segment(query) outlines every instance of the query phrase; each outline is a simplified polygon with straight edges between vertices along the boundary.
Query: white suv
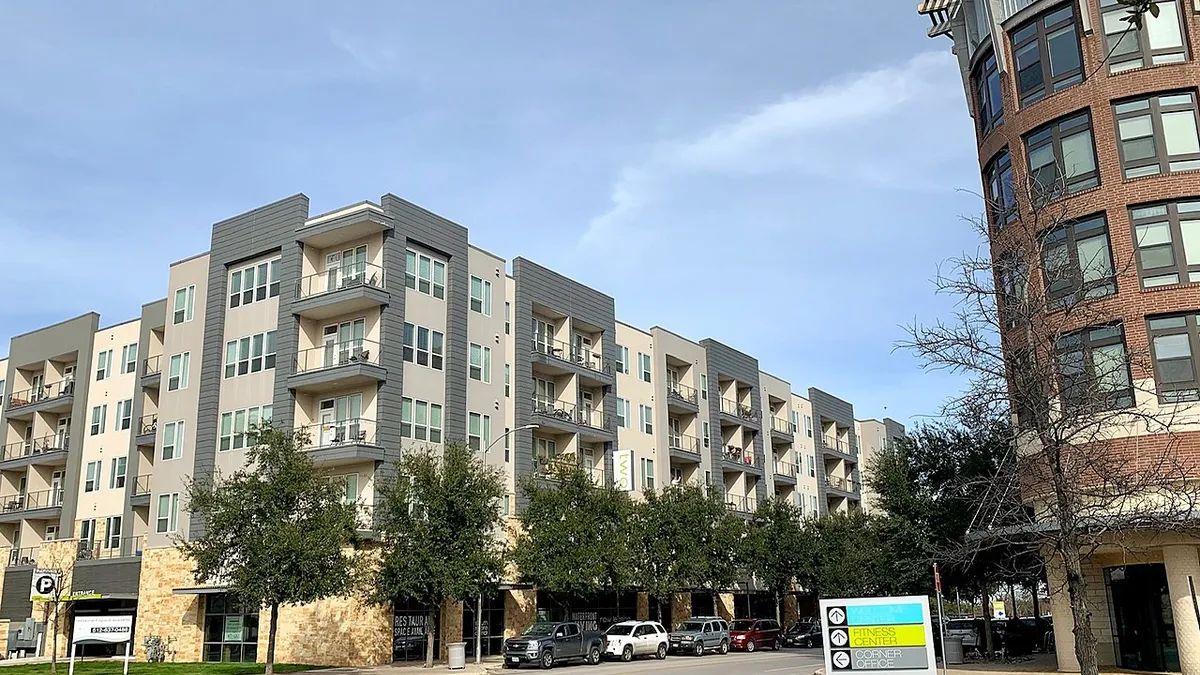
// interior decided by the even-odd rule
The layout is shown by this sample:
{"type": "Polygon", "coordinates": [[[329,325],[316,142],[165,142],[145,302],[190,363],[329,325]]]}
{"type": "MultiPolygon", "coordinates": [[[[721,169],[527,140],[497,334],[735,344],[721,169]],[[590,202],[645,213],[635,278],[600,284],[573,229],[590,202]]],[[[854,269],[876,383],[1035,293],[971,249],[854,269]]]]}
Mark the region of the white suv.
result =
{"type": "Polygon", "coordinates": [[[631,661],[635,656],[652,655],[659,659],[665,659],[668,651],[668,633],[662,625],[656,622],[644,621],[624,621],[610,626],[605,633],[606,642],[605,655],[611,657],[618,657],[624,661],[631,661]]]}

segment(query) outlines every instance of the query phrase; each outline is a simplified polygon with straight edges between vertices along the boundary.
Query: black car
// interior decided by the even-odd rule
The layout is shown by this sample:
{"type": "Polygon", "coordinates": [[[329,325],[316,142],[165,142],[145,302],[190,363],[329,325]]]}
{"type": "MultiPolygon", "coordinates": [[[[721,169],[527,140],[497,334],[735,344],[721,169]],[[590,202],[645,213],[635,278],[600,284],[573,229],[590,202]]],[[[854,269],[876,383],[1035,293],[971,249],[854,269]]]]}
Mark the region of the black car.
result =
{"type": "Polygon", "coordinates": [[[811,648],[823,646],[823,639],[822,626],[818,620],[808,619],[793,623],[785,632],[783,636],[783,645],[789,647],[811,648]]]}

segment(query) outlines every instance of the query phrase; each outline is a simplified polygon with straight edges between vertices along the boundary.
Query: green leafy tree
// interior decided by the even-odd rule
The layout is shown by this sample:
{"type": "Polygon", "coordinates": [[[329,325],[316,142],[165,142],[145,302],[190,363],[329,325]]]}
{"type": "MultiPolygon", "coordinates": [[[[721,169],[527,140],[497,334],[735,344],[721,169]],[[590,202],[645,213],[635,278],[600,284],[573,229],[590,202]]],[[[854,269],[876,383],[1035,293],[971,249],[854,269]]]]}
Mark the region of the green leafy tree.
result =
{"type": "Polygon", "coordinates": [[[409,598],[426,608],[426,667],[433,666],[434,622],[441,603],[448,599],[472,598],[495,589],[503,573],[507,557],[499,533],[503,522],[498,503],[507,495],[500,472],[483,464],[466,445],[450,442],[440,454],[429,448],[406,452],[398,463],[395,478],[380,485],[374,521],[380,537],[380,562],[371,584],[370,599],[377,604],[390,604],[398,598],[409,598]]]}
{"type": "Polygon", "coordinates": [[[200,476],[187,484],[187,509],[203,519],[202,535],[177,545],[193,561],[198,582],[220,581],[246,604],[269,607],[270,617],[265,673],[273,674],[280,605],[308,603],[349,590],[355,563],[350,548],[356,541],[356,506],[344,504],[344,486],[331,482],[300,449],[308,440],[300,433],[294,434],[263,425],[254,431],[254,445],[247,453],[247,465],[227,478],[200,476]]]}
{"type": "Polygon", "coordinates": [[[567,597],[586,596],[605,591],[619,591],[635,587],[635,577],[629,524],[633,515],[633,504],[628,494],[609,485],[601,486],[568,455],[550,463],[545,474],[535,474],[522,479],[520,486],[527,500],[512,553],[513,559],[523,578],[540,588],[567,597]]]}
{"type": "Polygon", "coordinates": [[[781,598],[793,590],[795,584],[802,578],[811,579],[807,571],[812,569],[816,552],[815,541],[807,530],[801,511],[792,502],[776,499],[770,499],[759,505],[748,527],[743,552],[743,562],[747,570],[755,575],[764,586],[774,594],[777,620],[782,620],[781,598]]]}
{"type": "Polygon", "coordinates": [[[837,513],[809,522],[809,528],[816,541],[816,561],[813,588],[821,597],[861,597],[918,594],[932,592],[929,545],[924,533],[905,519],[893,516],[873,516],[855,511],[850,513],[837,513]]]}

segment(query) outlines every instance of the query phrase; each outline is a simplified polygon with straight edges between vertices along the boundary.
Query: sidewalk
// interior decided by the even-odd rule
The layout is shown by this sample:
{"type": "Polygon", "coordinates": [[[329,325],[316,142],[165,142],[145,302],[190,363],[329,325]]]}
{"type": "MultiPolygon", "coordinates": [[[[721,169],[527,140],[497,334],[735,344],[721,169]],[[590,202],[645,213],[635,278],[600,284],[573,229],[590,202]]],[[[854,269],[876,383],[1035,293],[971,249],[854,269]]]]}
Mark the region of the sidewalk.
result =
{"type": "Polygon", "coordinates": [[[432,668],[424,668],[422,663],[413,663],[366,667],[351,667],[331,668],[308,672],[335,675],[443,675],[452,673],[456,675],[488,675],[502,669],[503,663],[499,657],[485,657],[481,664],[475,664],[473,658],[468,658],[465,669],[451,671],[445,661],[436,662],[432,668]]]}

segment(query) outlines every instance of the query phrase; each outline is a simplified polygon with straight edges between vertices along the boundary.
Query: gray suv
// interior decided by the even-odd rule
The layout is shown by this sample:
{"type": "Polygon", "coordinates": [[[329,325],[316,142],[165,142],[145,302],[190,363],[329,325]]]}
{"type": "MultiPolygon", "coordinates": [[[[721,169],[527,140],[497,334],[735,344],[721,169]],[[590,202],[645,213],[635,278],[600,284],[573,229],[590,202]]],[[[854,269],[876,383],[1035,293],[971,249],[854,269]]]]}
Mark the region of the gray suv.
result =
{"type": "Polygon", "coordinates": [[[721,654],[727,654],[730,648],[729,624],[723,619],[719,617],[706,616],[708,617],[694,617],[683,622],[669,635],[669,651],[676,653],[689,653],[700,657],[707,652],[715,651],[721,654]]]}

